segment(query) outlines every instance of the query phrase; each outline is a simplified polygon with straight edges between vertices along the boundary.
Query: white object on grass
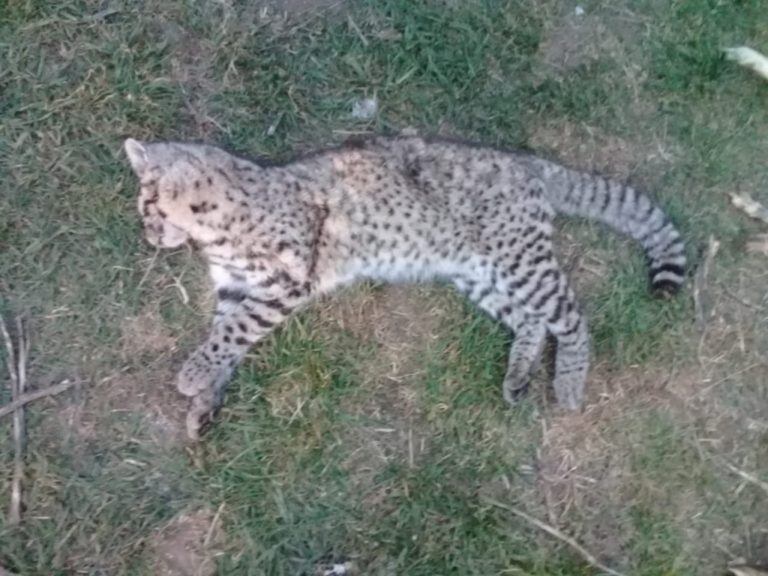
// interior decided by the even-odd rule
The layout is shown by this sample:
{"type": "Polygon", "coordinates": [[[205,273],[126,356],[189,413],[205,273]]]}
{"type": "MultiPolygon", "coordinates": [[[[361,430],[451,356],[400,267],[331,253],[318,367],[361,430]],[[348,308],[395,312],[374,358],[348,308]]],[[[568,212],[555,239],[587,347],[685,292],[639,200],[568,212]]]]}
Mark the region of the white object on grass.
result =
{"type": "Polygon", "coordinates": [[[739,46],[741,47],[725,48],[724,51],[727,58],[741,65],[751,69],[764,78],[768,80],[768,58],[762,54],[746,46],[739,46]]]}
{"type": "Polygon", "coordinates": [[[762,221],[768,224],[768,209],[759,202],[753,199],[749,194],[745,193],[738,194],[734,193],[729,193],[731,203],[749,216],[762,221]]]}
{"type": "Polygon", "coordinates": [[[368,98],[364,99],[360,99],[353,102],[352,107],[352,117],[356,119],[369,120],[373,118],[376,114],[378,109],[378,102],[376,98],[368,98]]]}
{"type": "Polygon", "coordinates": [[[328,569],[323,572],[323,576],[350,576],[351,572],[353,568],[351,562],[344,562],[343,564],[335,563],[328,569]]]}

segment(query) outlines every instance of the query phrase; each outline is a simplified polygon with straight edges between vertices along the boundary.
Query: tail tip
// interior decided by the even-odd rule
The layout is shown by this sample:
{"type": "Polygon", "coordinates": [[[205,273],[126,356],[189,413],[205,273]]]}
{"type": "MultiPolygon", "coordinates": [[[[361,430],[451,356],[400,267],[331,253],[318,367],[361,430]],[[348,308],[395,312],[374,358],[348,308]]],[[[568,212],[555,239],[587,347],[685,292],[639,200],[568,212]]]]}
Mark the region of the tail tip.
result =
{"type": "Polygon", "coordinates": [[[679,292],[685,280],[686,268],[685,260],[677,256],[674,260],[667,260],[650,264],[649,274],[652,294],[657,298],[666,299],[670,298],[679,292]]]}
{"type": "Polygon", "coordinates": [[[657,279],[651,278],[651,291],[653,296],[658,299],[667,300],[675,296],[680,290],[682,286],[682,280],[678,281],[667,278],[657,279]]]}

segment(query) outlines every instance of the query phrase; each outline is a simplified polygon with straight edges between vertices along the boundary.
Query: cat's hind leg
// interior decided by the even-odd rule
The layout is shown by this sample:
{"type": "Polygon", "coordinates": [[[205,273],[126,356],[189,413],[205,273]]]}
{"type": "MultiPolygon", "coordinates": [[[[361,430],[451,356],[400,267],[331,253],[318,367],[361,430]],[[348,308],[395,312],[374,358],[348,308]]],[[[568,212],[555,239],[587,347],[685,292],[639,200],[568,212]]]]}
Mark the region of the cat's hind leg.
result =
{"type": "Polygon", "coordinates": [[[496,289],[489,283],[482,283],[456,278],[454,282],[459,290],[490,316],[504,323],[513,333],[513,341],[508,358],[507,368],[502,387],[503,397],[510,405],[514,405],[527,393],[532,375],[538,368],[547,333],[546,323],[540,314],[530,314],[516,306],[509,295],[496,289]]]}

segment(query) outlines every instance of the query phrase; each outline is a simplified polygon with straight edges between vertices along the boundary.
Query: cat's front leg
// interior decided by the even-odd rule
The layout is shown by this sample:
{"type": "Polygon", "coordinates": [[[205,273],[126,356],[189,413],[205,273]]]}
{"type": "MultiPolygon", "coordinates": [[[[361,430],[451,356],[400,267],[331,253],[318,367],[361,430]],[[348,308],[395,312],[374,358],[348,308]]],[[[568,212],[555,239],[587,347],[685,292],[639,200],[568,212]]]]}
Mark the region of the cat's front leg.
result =
{"type": "Polygon", "coordinates": [[[283,290],[272,285],[269,290],[246,291],[223,288],[219,290],[216,316],[209,336],[186,361],[178,376],[177,387],[182,394],[192,398],[187,416],[187,432],[190,439],[197,440],[203,427],[210,422],[223,401],[224,390],[235,370],[251,346],[266,336],[278,325],[283,322],[294,309],[306,299],[306,295],[298,293],[295,287],[283,290]]]}

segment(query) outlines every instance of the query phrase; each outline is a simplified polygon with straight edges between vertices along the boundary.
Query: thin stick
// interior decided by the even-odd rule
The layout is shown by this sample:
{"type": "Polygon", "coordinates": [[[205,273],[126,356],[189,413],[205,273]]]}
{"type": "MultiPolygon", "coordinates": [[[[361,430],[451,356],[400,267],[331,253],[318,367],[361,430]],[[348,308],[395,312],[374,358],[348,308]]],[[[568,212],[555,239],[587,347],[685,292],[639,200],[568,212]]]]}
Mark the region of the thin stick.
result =
{"type": "Polygon", "coordinates": [[[569,546],[579,554],[588,564],[597,569],[613,576],[624,576],[623,574],[612,569],[602,564],[588,551],[572,538],[554,527],[542,521],[537,519],[514,507],[510,506],[489,498],[483,498],[485,502],[491,505],[507,511],[523,519],[534,526],[556,538],[569,546]]]}
{"type": "Polygon", "coordinates": [[[136,292],[139,292],[153,269],[159,254],[160,250],[161,249],[157,248],[152,256],[148,265],[145,271],[136,288],[136,292]]]}
{"type": "Polygon", "coordinates": [[[17,378],[15,354],[12,340],[2,317],[0,315],[0,334],[1,332],[5,344],[7,355],[7,365],[11,381],[11,391],[17,388],[17,378]]]}
{"type": "Polygon", "coordinates": [[[744,564],[738,564],[727,567],[728,573],[734,576],[763,576],[768,575],[768,568],[744,564]]]}
{"type": "Polygon", "coordinates": [[[78,383],[69,380],[65,380],[60,383],[56,384],[44,389],[38,390],[20,395],[16,400],[13,400],[9,403],[0,407],[0,419],[12,413],[18,408],[42,398],[59,394],[75,386],[78,383]]]}
{"type": "MultiPolygon", "coordinates": [[[[19,523],[21,518],[21,487],[24,475],[24,460],[23,456],[24,444],[24,418],[23,405],[18,405],[13,414],[14,467],[11,485],[11,495],[8,516],[8,525],[15,525],[19,523]]],[[[11,383],[11,391],[12,401],[16,401],[24,391],[26,384],[26,363],[28,347],[24,323],[19,317],[16,323],[18,342],[18,357],[14,352],[13,342],[4,322],[0,317],[0,326],[8,355],[8,367],[11,383]]]]}
{"type": "Polygon", "coordinates": [[[725,466],[731,471],[739,476],[745,480],[763,489],[768,494],[768,483],[761,480],[755,476],[736,467],[726,461],[724,461],[725,466]]]}
{"type": "Polygon", "coordinates": [[[710,271],[713,261],[719,250],[720,243],[712,236],[709,237],[707,252],[703,263],[697,272],[694,279],[693,294],[694,301],[695,319],[696,324],[699,331],[704,331],[710,312],[708,304],[708,283],[710,271]]]}
{"type": "Polygon", "coordinates": [[[369,46],[369,41],[365,37],[361,30],[353,19],[351,15],[348,15],[348,21],[349,25],[357,35],[365,47],[369,46]]]}
{"type": "Polygon", "coordinates": [[[218,508],[211,523],[204,540],[204,548],[208,548],[213,540],[221,515],[225,506],[225,502],[222,502],[218,508]]]}
{"type": "MultiPolygon", "coordinates": [[[[14,412],[14,447],[15,451],[14,462],[14,473],[12,483],[11,502],[12,512],[9,516],[10,523],[18,523],[21,519],[22,493],[22,484],[25,476],[24,459],[26,436],[26,428],[24,408],[21,404],[14,412]]],[[[17,367],[17,391],[12,400],[16,400],[26,392],[26,370],[29,348],[29,338],[25,323],[21,317],[16,318],[18,346],[17,367]]]]}
{"type": "Polygon", "coordinates": [[[732,292],[727,288],[723,288],[723,292],[728,296],[737,302],[748,308],[750,308],[759,311],[763,311],[764,309],[763,307],[752,303],[742,298],[736,294],[732,292]]]}
{"type": "MultiPolygon", "coordinates": [[[[16,440],[19,429],[19,419],[14,411],[13,435],[14,437],[14,469],[11,487],[11,496],[8,517],[8,521],[9,525],[19,524],[20,516],[20,497],[19,486],[17,482],[19,466],[21,457],[16,440]]],[[[7,328],[2,316],[0,316],[0,330],[5,344],[7,355],[7,367],[9,372],[11,393],[12,401],[18,398],[18,391],[19,387],[17,365],[13,342],[7,328]]]]}

